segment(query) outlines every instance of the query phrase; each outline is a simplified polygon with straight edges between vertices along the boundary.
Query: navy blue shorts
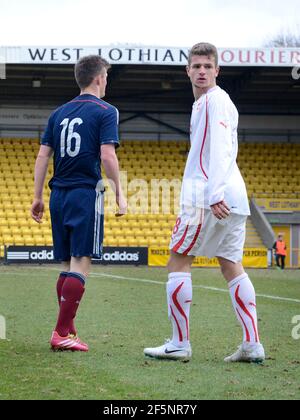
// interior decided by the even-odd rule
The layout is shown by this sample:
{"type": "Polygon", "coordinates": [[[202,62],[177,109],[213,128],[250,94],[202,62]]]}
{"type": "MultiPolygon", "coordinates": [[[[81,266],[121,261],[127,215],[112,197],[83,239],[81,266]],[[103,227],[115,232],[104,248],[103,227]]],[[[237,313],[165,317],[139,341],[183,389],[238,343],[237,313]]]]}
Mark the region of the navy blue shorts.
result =
{"type": "Polygon", "coordinates": [[[82,188],[52,188],[50,199],[50,209],[54,250],[54,256],[57,261],[68,261],[73,257],[86,257],[101,258],[102,253],[104,214],[104,192],[98,192],[94,189],[82,188]]]}

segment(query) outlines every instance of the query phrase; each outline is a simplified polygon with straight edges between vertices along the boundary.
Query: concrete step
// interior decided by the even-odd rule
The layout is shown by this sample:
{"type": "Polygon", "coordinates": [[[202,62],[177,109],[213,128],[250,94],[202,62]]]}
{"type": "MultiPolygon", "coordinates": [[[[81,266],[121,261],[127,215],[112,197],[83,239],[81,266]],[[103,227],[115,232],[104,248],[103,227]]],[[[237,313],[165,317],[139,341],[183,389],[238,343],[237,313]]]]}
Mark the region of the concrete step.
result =
{"type": "Polygon", "coordinates": [[[246,236],[245,247],[248,248],[264,248],[264,246],[259,234],[256,229],[252,222],[251,217],[248,217],[246,227],[246,236]]]}

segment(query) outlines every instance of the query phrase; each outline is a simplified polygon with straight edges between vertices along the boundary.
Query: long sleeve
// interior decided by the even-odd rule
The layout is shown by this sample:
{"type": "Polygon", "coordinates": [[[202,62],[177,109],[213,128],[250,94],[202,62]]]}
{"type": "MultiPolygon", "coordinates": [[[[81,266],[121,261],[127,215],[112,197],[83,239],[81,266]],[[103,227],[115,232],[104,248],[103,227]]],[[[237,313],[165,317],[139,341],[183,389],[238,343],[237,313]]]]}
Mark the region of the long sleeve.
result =
{"type": "Polygon", "coordinates": [[[233,154],[233,146],[232,129],[230,123],[228,104],[223,98],[218,98],[209,105],[209,122],[211,143],[210,146],[210,159],[208,179],[209,203],[210,206],[218,203],[224,200],[224,193],[230,170],[235,161],[236,157],[233,154]]]}

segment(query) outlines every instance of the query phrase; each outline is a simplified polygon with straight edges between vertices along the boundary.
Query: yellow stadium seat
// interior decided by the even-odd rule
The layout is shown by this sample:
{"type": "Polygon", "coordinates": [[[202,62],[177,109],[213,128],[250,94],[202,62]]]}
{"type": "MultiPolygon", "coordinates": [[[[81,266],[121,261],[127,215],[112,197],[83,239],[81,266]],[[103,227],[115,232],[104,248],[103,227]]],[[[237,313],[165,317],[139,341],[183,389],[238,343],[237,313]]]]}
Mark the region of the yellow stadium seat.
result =
{"type": "Polygon", "coordinates": [[[25,245],[24,240],[24,238],[20,235],[14,235],[14,245],[20,246],[24,246],[25,245]]]}
{"type": "Polygon", "coordinates": [[[34,246],[35,245],[35,241],[33,237],[30,235],[25,235],[23,236],[24,240],[24,245],[30,246],[34,246]]]}
{"type": "Polygon", "coordinates": [[[136,238],[132,237],[129,237],[127,241],[127,243],[129,247],[133,247],[137,246],[137,242],[136,238]]]}
{"type": "Polygon", "coordinates": [[[112,239],[111,237],[107,243],[107,246],[111,246],[114,247],[118,246],[118,241],[117,239],[113,237],[112,239]]]}
{"type": "Polygon", "coordinates": [[[127,241],[127,239],[125,238],[118,238],[117,240],[119,248],[120,247],[124,247],[128,246],[127,241]]]}
{"type": "Polygon", "coordinates": [[[17,226],[10,226],[10,232],[14,237],[20,235],[21,235],[21,228],[20,228],[17,226]]]}
{"type": "MultiPolygon", "coordinates": [[[[38,226],[30,219],[30,208],[33,194],[34,164],[39,147],[39,139],[25,139],[1,138],[0,157],[0,228],[1,242],[24,239],[18,235],[18,226],[24,234],[28,244],[31,235],[31,242],[39,243],[44,242],[52,243],[50,219],[48,205],[45,214],[43,226],[38,226]]],[[[282,144],[257,144],[241,143],[239,149],[239,164],[247,186],[249,196],[291,198],[300,196],[300,145],[285,145],[284,163],[282,161],[282,144]],[[277,177],[278,169],[284,168],[284,176],[277,177]]],[[[139,177],[149,183],[154,179],[167,178],[165,179],[181,178],[185,165],[189,142],[161,142],[125,140],[119,153],[121,168],[127,172],[128,181],[139,177]]],[[[130,214],[123,218],[117,219],[106,211],[105,222],[105,243],[114,246],[121,244],[145,246],[149,244],[167,246],[176,220],[177,214],[130,214]]],[[[48,202],[50,190],[46,187],[45,194],[45,202],[48,202]]],[[[52,171],[51,164],[47,182],[50,178],[52,171]]],[[[151,204],[149,196],[149,210],[151,204]]],[[[175,208],[170,210],[175,213],[175,208]]]]}
{"type": "Polygon", "coordinates": [[[5,227],[9,226],[8,220],[4,217],[0,217],[0,232],[1,232],[3,227],[7,228],[5,227]]]}
{"type": "Polygon", "coordinates": [[[3,245],[10,246],[8,245],[13,245],[14,241],[13,243],[13,239],[12,235],[8,234],[4,234],[6,235],[2,235],[3,241],[3,245]]]}
{"type": "Polygon", "coordinates": [[[148,246],[156,247],[160,245],[158,244],[156,239],[152,238],[148,238],[147,243],[148,246]]]}
{"type": "Polygon", "coordinates": [[[6,189],[5,192],[1,193],[0,200],[0,202],[6,203],[4,202],[10,202],[12,201],[12,197],[11,196],[7,191],[6,189]]]}
{"type": "Polygon", "coordinates": [[[53,244],[53,241],[52,236],[47,235],[46,237],[45,235],[45,245],[50,246],[54,245],[53,244]]]}
{"type": "Polygon", "coordinates": [[[148,238],[137,238],[137,245],[143,247],[149,246],[148,245],[148,238]]]}
{"type": "Polygon", "coordinates": [[[30,236],[32,233],[31,227],[27,225],[28,226],[20,227],[20,230],[23,236],[27,236],[28,235],[30,236]]]}
{"type": "Polygon", "coordinates": [[[4,235],[10,235],[11,233],[11,229],[10,227],[6,225],[7,226],[1,226],[1,234],[4,235]]]}

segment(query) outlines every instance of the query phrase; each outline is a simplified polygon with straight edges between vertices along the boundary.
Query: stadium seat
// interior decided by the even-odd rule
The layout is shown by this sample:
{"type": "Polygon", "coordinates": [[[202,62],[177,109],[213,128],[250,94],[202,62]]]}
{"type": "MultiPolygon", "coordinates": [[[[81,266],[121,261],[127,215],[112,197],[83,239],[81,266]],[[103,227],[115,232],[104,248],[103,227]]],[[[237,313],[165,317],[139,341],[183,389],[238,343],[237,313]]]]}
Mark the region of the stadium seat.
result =
{"type": "MultiPolygon", "coordinates": [[[[30,208],[33,192],[34,164],[39,146],[39,139],[25,139],[1,138],[0,157],[0,239],[1,247],[14,243],[51,245],[52,241],[49,211],[47,206],[43,223],[40,227],[30,219],[30,208]]],[[[241,143],[239,149],[239,164],[246,182],[249,196],[265,198],[300,198],[300,144],[285,144],[285,157],[282,163],[282,144],[255,144],[241,143]],[[280,168],[284,168],[284,176],[276,176],[280,168]]],[[[127,172],[128,181],[137,177],[142,179],[150,184],[152,180],[165,178],[170,179],[177,178],[181,179],[185,165],[188,142],[165,142],[125,140],[118,152],[121,170],[127,172]]],[[[105,215],[105,246],[111,246],[135,246],[160,245],[167,246],[176,220],[177,214],[151,214],[151,206],[145,214],[130,214],[120,219],[116,219],[113,212],[105,215]]],[[[49,190],[45,191],[45,203],[49,197],[49,190]]],[[[52,172],[51,165],[46,182],[50,179],[52,172]]]]}

